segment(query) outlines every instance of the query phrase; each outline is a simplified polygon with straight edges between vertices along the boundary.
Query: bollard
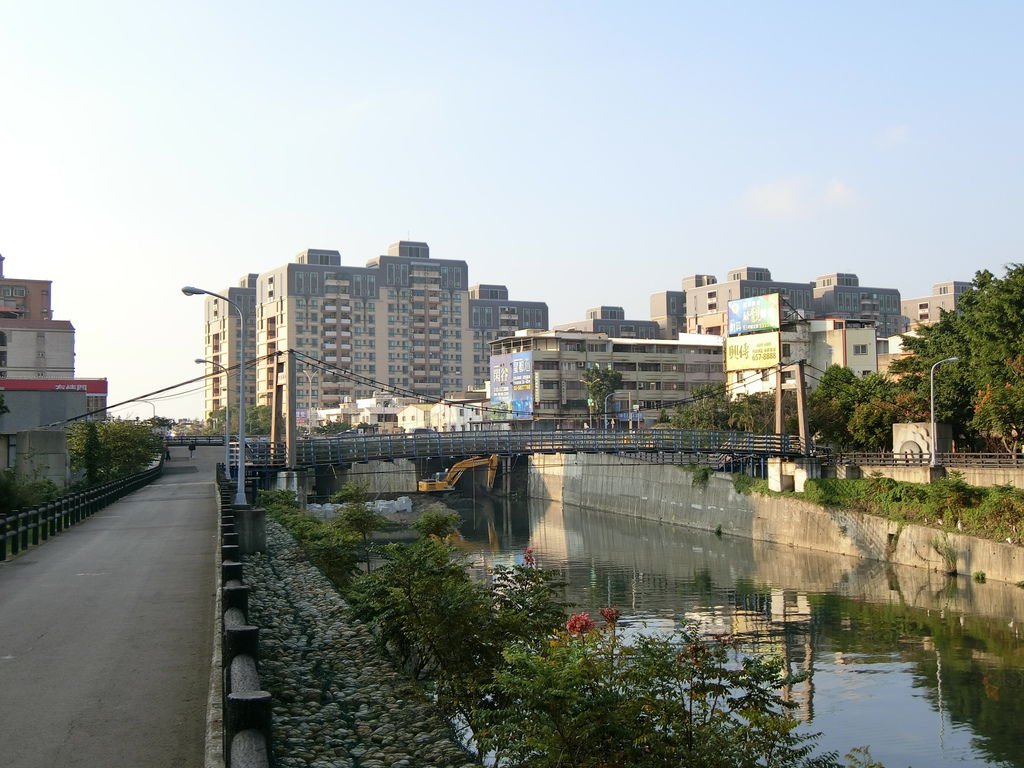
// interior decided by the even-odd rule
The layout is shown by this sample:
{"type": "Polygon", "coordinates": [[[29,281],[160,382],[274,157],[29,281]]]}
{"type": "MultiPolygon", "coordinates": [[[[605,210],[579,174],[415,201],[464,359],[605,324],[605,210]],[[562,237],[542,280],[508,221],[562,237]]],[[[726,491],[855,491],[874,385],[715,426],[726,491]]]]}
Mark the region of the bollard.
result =
{"type": "Polygon", "coordinates": [[[243,574],[243,566],[241,562],[231,561],[226,561],[222,563],[222,582],[227,582],[233,580],[241,581],[243,574]]]}
{"type": "Polygon", "coordinates": [[[231,765],[231,747],[234,737],[242,731],[254,730],[262,734],[269,746],[271,722],[271,695],[265,691],[234,692],[228,696],[225,704],[224,721],[226,756],[227,765],[231,765]]]}
{"type": "Polygon", "coordinates": [[[254,661],[258,661],[259,628],[251,625],[242,625],[238,626],[224,626],[223,662],[225,667],[229,667],[234,658],[239,655],[251,656],[254,661]]]}
{"type": "Polygon", "coordinates": [[[0,561],[6,560],[8,544],[7,545],[8,535],[7,515],[4,515],[0,517],[0,561]]]}
{"type": "Polygon", "coordinates": [[[239,534],[232,532],[228,533],[226,532],[222,532],[222,544],[225,546],[235,546],[239,544],[239,534]]]}
{"type": "Polygon", "coordinates": [[[29,546],[29,517],[30,513],[26,511],[24,512],[20,512],[18,516],[19,520],[19,529],[21,536],[21,549],[27,550],[29,546]]]}
{"type": "Polygon", "coordinates": [[[223,598],[222,602],[223,608],[226,611],[231,608],[236,608],[242,611],[242,613],[248,618],[248,601],[249,587],[241,585],[239,586],[224,586],[222,592],[223,598]]]}
{"type": "Polygon", "coordinates": [[[241,554],[237,545],[225,545],[221,547],[222,560],[238,561],[241,562],[241,554]]]}
{"type": "Polygon", "coordinates": [[[40,532],[39,528],[40,516],[40,507],[36,506],[31,510],[29,520],[29,525],[31,529],[31,542],[33,546],[38,546],[40,542],[40,532]]]}

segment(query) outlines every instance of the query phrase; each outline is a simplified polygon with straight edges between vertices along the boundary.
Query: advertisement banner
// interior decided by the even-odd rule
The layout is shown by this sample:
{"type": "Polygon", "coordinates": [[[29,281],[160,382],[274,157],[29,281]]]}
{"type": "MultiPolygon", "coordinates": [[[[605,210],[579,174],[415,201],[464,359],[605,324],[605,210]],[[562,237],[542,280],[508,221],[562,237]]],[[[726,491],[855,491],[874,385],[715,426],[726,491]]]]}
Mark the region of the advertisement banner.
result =
{"type": "Polygon", "coordinates": [[[780,307],[778,294],[767,294],[728,302],[728,336],[765,331],[778,330],[780,326],[780,307]]]}
{"type": "MultiPolygon", "coordinates": [[[[532,352],[521,352],[510,354],[492,356],[490,360],[491,388],[491,409],[502,410],[508,419],[531,419],[533,414],[533,379],[532,352]]],[[[500,414],[494,413],[491,418],[501,418],[500,414]]]]}
{"type": "Polygon", "coordinates": [[[770,333],[752,334],[736,337],[727,337],[725,341],[726,371],[756,370],[774,367],[780,363],[780,333],[776,331],[770,333]]]}
{"type": "Polygon", "coordinates": [[[0,380],[0,391],[56,391],[85,392],[92,395],[108,393],[107,379],[19,379],[7,378],[0,380]]]}

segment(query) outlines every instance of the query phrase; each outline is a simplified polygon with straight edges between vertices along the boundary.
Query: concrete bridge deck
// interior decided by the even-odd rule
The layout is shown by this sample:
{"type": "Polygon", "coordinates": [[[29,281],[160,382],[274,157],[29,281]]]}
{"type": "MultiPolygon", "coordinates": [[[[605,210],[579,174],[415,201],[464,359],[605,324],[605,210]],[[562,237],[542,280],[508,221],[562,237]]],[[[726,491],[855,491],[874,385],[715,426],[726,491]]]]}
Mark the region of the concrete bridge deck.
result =
{"type": "Polygon", "coordinates": [[[223,449],[199,448],[191,461],[187,448],[175,447],[161,479],[115,503],[49,541],[0,565],[0,763],[7,768],[127,766],[190,768],[204,765],[206,718],[212,653],[215,586],[214,563],[218,532],[214,465],[223,458],[223,449]]]}

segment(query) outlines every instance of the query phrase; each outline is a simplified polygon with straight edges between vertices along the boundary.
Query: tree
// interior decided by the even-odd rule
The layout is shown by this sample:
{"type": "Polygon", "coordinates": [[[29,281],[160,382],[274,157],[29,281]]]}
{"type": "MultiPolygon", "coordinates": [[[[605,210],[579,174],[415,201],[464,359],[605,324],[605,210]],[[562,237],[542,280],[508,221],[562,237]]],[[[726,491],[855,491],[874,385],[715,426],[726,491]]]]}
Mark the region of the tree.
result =
{"type": "Polygon", "coordinates": [[[93,485],[142,471],[161,455],[163,447],[162,439],[153,433],[148,423],[118,420],[74,422],[68,429],[68,447],[73,469],[85,471],[87,484],[93,485]]]}
{"type": "Polygon", "coordinates": [[[623,381],[621,372],[609,368],[605,369],[595,366],[584,371],[581,380],[587,389],[589,402],[589,410],[591,414],[600,413],[604,419],[609,415],[604,412],[605,399],[621,388],[623,381]]]}
{"type": "Polygon", "coordinates": [[[693,391],[690,401],[676,406],[670,418],[672,426],[680,429],[703,430],[723,430],[727,428],[729,404],[725,384],[707,384],[699,387],[693,391]]]}
{"type": "Polygon", "coordinates": [[[964,441],[991,441],[1013,450],[1020,448],[1024,425],[1024,265],[1011,264],[1000,279],[987,270],[977,272],[970,288],[960,296],[957,313],[945,313],[935,325],[919,329],[918,336],[904,336],[904,348],[913,354],[892,364],[889,370],[898,376],[901,390],[915,393],[920,403],[929,404],[931,365],[943,359],[957,357],[958,363],[944,366],[935,375],[936,420],[951,423],[956,437],[964,441]]]}
{"type": "MultiPolygon", "coordinates": [[[[262,405],[258,406],[246,406],[246,435],[269,435],[271,427],[272,410],[269,406],[262,405]]],[[[227,429],[232,433],[237,433],[238,415],[237,405],[233,405],[227,409],[222,408],[210,412],[207,417],[207,423],[203,429],[203,434],[222,434],[225,430],[224,420],[226,411],[229,422],[227,429]]]]}
{"type": "Polygon", "coordinates": [[[884,450],[891,445],[892,425],[897,422],[927,419],[927,411],[922,412],[920,399],[915,389],[900,385],[883,375],[873,374],[859,378],[845,366],[831,365],[823,374],[818,386],[808,398],[809,424],[812,433],[840,448],[855,448],[865,450],[884,450]]]}
{"type": "Polygon", "coordinates": [[[728,419],[728,426],[734,429],[763,434],[774,432],[774,393],[755,393],[753,394],[741,394],[730,403],[728,419]]]}
{"type": "Polygon", "coordinates": [[[367,486],[352,482],[348,482],[340,490],[331,496],[331,502],[344,505],[336,521],[337,525],[344,531],[359,536],[362,542],[367,571],[370,571],[370,556],[369,539],[371,534],[375,531],[386,527],[387,521],[384,517],[372,510],[367,503],[367,486]]]}
{"type": "Polygon", "coordinates": [[[422,537],[428,537],[432,536],[440,539],[444,539],[459,530],[461,523],[459,516],[441,504],[436,504],[425,510],[421,514],[412,524],[413,529],[422,537]]]}
{"type": "Polygon", "coordinates": [[[737,663],[730,659],[730,639],[703,641],[692,626],[669,638],[639,636],[629,645],[623,643],[616,631],[617,611],[602,608],[608,626],[599,630],[587,614],[574,614],[556,638],[538,649],[513,646],[504,654],[505,666],[498,671],[489,692],[494,705],[475,713],[482,726],[475,732],[482,752],[494,751],[496,765],[527,765],[537,768],[648,768],[762,766],[835,766],[836,755],[810,756],[816,736],[796,733],[797,721],[788,713],[795,705],[784,701],[780,692],[785,677],[780,659],[747,657],[737,663]]]}
{"type": "Polygon", "coordinates": [[[319,424],[315,427],[314,431],[315,435],[328,436],[336,435],[351,430],[351,424],[343,421],[331,421],[319,424]]]}

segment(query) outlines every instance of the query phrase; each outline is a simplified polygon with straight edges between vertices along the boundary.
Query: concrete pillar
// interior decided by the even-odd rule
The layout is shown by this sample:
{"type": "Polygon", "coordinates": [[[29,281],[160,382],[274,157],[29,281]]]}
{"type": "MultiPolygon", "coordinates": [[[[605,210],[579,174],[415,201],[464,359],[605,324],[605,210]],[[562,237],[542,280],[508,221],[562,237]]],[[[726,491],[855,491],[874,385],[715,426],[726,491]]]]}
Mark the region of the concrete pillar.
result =
{"type": "Polygon", "coordinates": [[[768,473],[769,489],[775,492],[794,491],[794,481],[793,464],[779,457],[770,457],[768,460],[768,473]]]}

